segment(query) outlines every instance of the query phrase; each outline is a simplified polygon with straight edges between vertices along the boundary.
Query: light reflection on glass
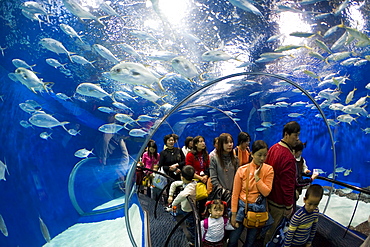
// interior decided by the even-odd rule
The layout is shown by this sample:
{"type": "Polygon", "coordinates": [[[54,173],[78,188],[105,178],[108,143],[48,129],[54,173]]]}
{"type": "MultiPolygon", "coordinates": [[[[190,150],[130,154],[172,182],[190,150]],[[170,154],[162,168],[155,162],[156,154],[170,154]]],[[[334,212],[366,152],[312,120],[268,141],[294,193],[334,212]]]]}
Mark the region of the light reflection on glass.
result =
{"type": "Polygon", "coordinates": [[[301,45],[305,44],[305,39],[288,35],[293,32],[312,32],[311,25],[302,20],[302,17],[301,19],[302,14],[298,13],[286,12],[282,12],[280,15],[280,19],[279,23],[280,29],[280,33],[285,35],[285,37],[282,43],[282,45],[290,45],[292,44],[297,45],[301,45]]]}
{"type": "Polygon", "coordinates": [[[362,12],[359,10],[361,6],[355,5],[353,5],[348,7],[349,15],[350,19],[349,17],[348,19],[350,23],[350,27],[358,29],[360,31],[364,29],[365,27],[365,21],[363,17],[362,12]]]}
{"type": "Polygon", "coordinates": [[[86,9],[88,12],[89,8],[88,10],[89,7],[94,8],[98,8],[101,4],[102,2],[103,4],[103,0],[80,0],[79,2],[81,6],[86,7],[85,11],[86,9]]]}
{"type": "Polygon", "coordinates": [[[154,1],[151,2],[155,2],[158,1],[158,4],[159,10],[172,25],[177,25],[181,23],[183,21],[187,14],[189,10],[189,1],[181,0],[158,0],[154,1]]]}

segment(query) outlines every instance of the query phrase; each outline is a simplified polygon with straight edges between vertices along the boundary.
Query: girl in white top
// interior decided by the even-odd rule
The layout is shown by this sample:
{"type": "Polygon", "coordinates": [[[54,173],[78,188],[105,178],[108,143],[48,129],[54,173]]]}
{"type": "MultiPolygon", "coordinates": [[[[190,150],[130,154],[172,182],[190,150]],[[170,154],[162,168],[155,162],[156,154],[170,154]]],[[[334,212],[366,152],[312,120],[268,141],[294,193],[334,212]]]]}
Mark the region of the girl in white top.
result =
{"type": "Polygon", "coordinates": [[[206,210],[205,214],[206,218],[205,220],[201,221],[201,227],[203,247],[213,246],[214,247],[223,247],[223,240],[225,233],[225,227],[228,221],[228,219],[226,215],[225,208],[227,208],[227,203],[223,201],[217,199],[215,200],[209,201],[205,204],[206,206],[206,210]]]}

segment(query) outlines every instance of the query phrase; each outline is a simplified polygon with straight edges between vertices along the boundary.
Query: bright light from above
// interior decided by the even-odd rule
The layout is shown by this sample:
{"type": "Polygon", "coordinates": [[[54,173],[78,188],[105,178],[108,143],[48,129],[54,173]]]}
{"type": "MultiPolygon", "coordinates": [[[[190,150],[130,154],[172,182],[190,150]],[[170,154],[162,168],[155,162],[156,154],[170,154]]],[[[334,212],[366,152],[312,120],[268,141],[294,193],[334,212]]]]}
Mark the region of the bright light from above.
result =
{"type": "Polygon", "coordinates": [[[365,25],[365,21],[363,17],[363,15],[359,9],[362,6],[355,5],[348,7],[350,15],[350,18],[347,19],[350,21],[350,25],[351,27],[359,30],[360,31],[362,31],[364,29],[365,25]]]}
{"type": "Polygon", "coordinates": [[[76,2],[78,3],[78,2],[82,5],[80,6],[87,7],[98,8],[101,4],[101,3],[105,2],[102,0],[81,0],[76,2]]]}
{"type": "Polygon", "coordinates": [[[183,21],[184,17],[187,15],[189,6],[189,1],[187,0],[155,0],[158,1],[158,5],[161,13],[165,16],[171,24],[176,25],[183,21]]]}
{"type": "Polygon", "coordinates": [[[291,36],[288,34],[295,32],[312,32],[311,27],[311,25],[302,20],[301,15],[300,13],[284,12],[283,11],[280,15],[280,19],[279,23],[280,29],[280,33],[285,35],[285,37],[282,45],[290,45],[294,44],[296,45],[300,45],[304,44],[304,38],[302,38],[291,36]]]}

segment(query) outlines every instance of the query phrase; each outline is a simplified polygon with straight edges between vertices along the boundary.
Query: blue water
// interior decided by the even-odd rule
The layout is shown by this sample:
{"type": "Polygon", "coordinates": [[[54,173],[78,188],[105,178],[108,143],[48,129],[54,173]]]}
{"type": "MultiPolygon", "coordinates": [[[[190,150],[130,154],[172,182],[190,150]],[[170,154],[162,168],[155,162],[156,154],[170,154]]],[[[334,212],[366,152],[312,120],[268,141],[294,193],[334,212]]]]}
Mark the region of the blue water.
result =
{"type": "MultiPolygon", "coordinates": [[[[335,119],[344,112],[331,110],[326,106],[321,107],[327,119],[334,119],[337,124],[330,127],[335,144],[336,160],[334,165],[333,147],[327,126],[315,107],[278,107],[264,111],[258,111],[266,104],[276,104],[278,98],[287,97],[283,101],[290,104],[297,102],[312,103],[306,95],[292,91],[295,87],[289,84],[283,84],[276,77],[263,75],[251,75],[232,77],[211,85],[200,91],[203,86],[220,77],[242,72],[262,72],[286,77],[310,93],[320,105],[325,99],[316,98],[319,92],[328,88],[335,90],[335,85],[327,84],[319,86],[319,80],[298,70],[298,65],[307,65],[306,69],[319,75],[321,80],[331,73],[348,77],[345,84],[340,86],[339,99],[330,103],[340,103],[344,105],[348,93],[356,88],[351,105],[367,94],[369,63],[359,66],[341,66],[339,61],[327,63],[309,56],[309,51],[315,51],[327,57],[328,53],[318,48],[315,39],[323,40],[329,47],[345,33],[343,27],[326,39],[317,34],[310,38],[293,38],[288,34],[298,31],[324,34],[331,27],[341,23],[366,34],[369,27],[369,7],[366,2],[352,1],[340,14],[321,19],[315,19],[316,12],[327,13],[341,4],[337,1],[323,2],[312,5],[301,6],[292,2],[283,4],[305,12],[277,11],[279,3],[259,0],[254,4],[261,11],[263,18],[235,7],[228,1],[160,1],[160,11],[155,12],[150,4],[143,1],[113,1],[109,4],[122,16],[109,16],[101,20],[105,27],[93,20],[80,20],[69,12],[59,0],[50,2],[38,1],[49,14],[49,23],[44,15],[40,15],[41,23],[27,19],[21,12],[20,6],[23,1],[0,1],[0,44],[5,56],[0,55],[0,160],[8,166],[9,174],[5,172],[6,181],[0,181],[0,213],[4,220],[9,236],[0,235],[0,246],[42,246],[45,242],[39,224],[39,216],[45,222],[52,238],[80,220],[84,223],[70,199],[68,184],[71,171],[81,159],[73,155],[78,149],[92,150],[102,133],[97,129],[107,122],[108,114],[97,110],[100,106],[112,107],[117,112],[129,114],[135,119],[144,114],[156,117],[156,120],[127,127],[141,129],[149,133],[143,137],[130,136],[128,130],[122,129],[119,134],[124,135],[131,163],[138,157],[143,144],[150,138],[155,139],[161,152],[163,145],[163,136],[173,132],[180,136],[178,146],[182,147],[186,137],[200,135],[206,138],[207,148],[211,152],[213,138],[224,132],[232,133],[235,143],[240,130],[248,132],[253,140],[264,139],[270,146],[280,140],[283,125],[290,121],[298,121],[301,126],[301,141],[307,141],[307,148],[302,152],[309,167],[323,169],[323,177],[333,173],[334,166],[353,170],[346,177],[343,172],[337,173],[336,179],[363,187],[370,186],[368,176],[370,169],[370,139],[364,130],[370,127],[369,118],[363,115],[351,115],[357,119],[348,124],[335,119]],[[154,92],[163,98],[153,103],[139,96],[135,100],[128,100],[124,102],[132,110],[120,110],[112,106],[112,99],[108,97],[101,99],[76,94],[76,89],[79,84],[88,82],[98,84],[107,92],[124,91],[134,97],[133,86],[106,78],[101,74],[110,70],[115,65],[94,51],[93,44],[105,45],[121,61],[142,63],[161,79],[165,92],[154,85],[154,92]],[[28,100],[35,100],[45,113],[49,114],[61,122],[68,121],[66,128],[81,131],[74,137],[61,127],[43,128],[34,126],[25,128],[19,124],[21,120],[27,120],[32,116],[18,106],[28,100]],[[19,82],[12,81],[7,74],[15,72],[16,67],[11,63],[16,57],[27,62],[44,82],[53,82],[50,92],[33,92],[19,82]],[[148,55],[158,50],[166,50],[185,57],[193,63],[201,76],[188,79],[178,74],[171,65],[170,61],[149,60],[148,55]],[[93,66],[71,63],[66,54],[57,54],[42,47],[38,42],[44,38],[52,38],[61,42],[67,50],[94,62],[93,66]],[[255,63],[262,53],[271,52],[281,45],[305,44],[313,49],[302,48],[283,52],[289,56],[266,63],[255,63]],[[221,49],[236,59],[218,62],[203,62],[201,56],[205,51],[221,49]],[[62,23],[71,25],[82,38],[83,43],[76,38],[70,38],[58,26],[62,23]],[[129,33],[134,30],[146,31],[159,41],[142,40],[129,33]],[[120,43],[130,44],[140,55],[142,60],[133,57],[119,47],[120,43]],[[56,69],[45,63],[45,58],[53,58],[65,65],[66,70],[56,69]],[[267,38],[281,33],[286,36],[272,42],[267,42],[267,38]],[[52,139],[44,140],[39,135],[45,131],[52,134],[52,139]],[[171,115],[167,115],[172,108],[164,109],[165,104],[174,107],[183,102],[171,115]],[[258,132],[262,122],[270,122],[272,126],[258,132]],[[63,100],[57,97],[57,92],[70,96],[71,100],[63,100]],[[236,68],[243,62],[251,62],[246,67],[236,68]],[[303,114],[298,117],[288,117],[290,113],[303,114]],[[253,80],[259,83],[250,85],[245,80],[253,80]],[[181,101],[195,92],[186,102],[181,101]],[[256,97],[249,94],[260,92],[256,97]]],[[[86,213],[115,195],[103,191],[110,189],[115,178],[109,177],[105,182],[101,180],[113,171],[102,171],[90,164],[77,171],[75,185],[76,200],[86,213]],[[100,185],[96,191],[89,192],[95,183],[100,185]]],[[[363,58],[369,54],[369,43],[363,47],[356,47],[357,39],[334,52],[352,51],[351,57],[363,58]]],[[[108,15],[101,10],[89,8],[95,16],[108,15]]],[[[367,102],[363,107],[369,111],[367,102]]],[[[122,172],[127,175],[129,168],[122,172]]]]}

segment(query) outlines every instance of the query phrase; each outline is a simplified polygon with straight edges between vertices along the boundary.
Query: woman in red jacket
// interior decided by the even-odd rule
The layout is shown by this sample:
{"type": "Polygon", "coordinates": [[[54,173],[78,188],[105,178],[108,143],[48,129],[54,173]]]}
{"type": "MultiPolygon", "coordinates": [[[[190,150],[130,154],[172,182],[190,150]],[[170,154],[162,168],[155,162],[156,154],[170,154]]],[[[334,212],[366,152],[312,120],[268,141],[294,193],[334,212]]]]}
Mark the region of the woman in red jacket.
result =
{"type": "MultiPolygon", "coordinates": [[[[195,170],[194,178],[206,184],[209,177],[209,172],[210,160],[206,147],[205,143],[205,139],[201,136],[196,136],[193,140],[193,147],[191,152],[190,152],[186,155],[185,164],[188,165],[193,166],[195,170]]],[[[205,204],[207,200],[208,199],[206,199],[198,201],[199,212],[198,210],[200,217],[204,212],[205,208],[205,204]]]]}

